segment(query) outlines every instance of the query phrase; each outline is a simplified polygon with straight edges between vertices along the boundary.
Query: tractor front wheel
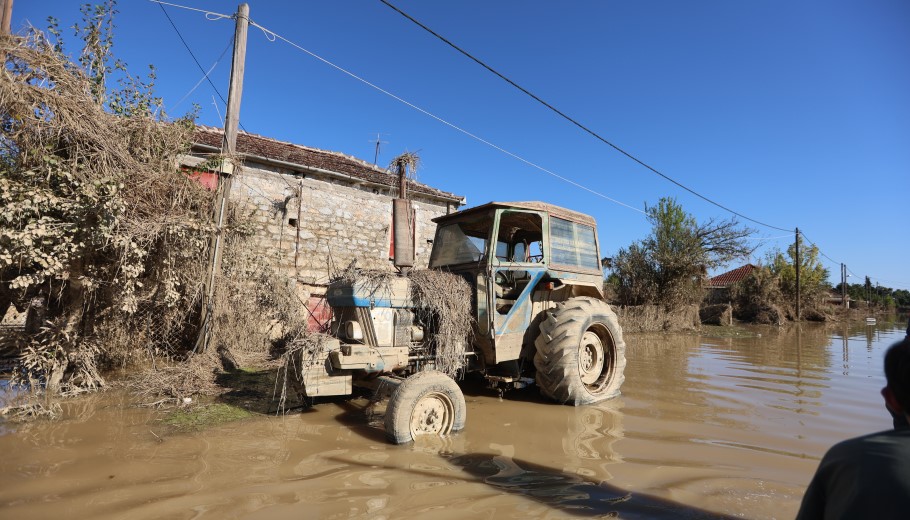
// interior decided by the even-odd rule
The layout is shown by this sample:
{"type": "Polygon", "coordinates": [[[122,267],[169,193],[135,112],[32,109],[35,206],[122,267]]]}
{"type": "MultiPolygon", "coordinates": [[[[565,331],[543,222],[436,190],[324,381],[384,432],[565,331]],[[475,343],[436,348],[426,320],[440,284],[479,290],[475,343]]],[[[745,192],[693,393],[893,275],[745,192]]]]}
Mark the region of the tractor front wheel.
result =
{"type": "Polygon", "coordinates": [[[466,406],[463,393],[454,380],[441,372],[433,370],[420,372],[405,379],[392,393],[385,416],[386,435],[393,443],[400,444],[410,442],[423,435],[445,436],[464,428],[466,417],[466,406]]]}
{"type": "Polygon", "coordinates": [[[561,303],[549,311],[540,326],[540,333],[535,343],[537,351],[534,358],[537,384],[543,394],[560,403],[579,405],[589,404],[617,396],[624,380],[625,356],[625,345],[616,315],[605,301],[587,297],[577,297],[561,303]]]}

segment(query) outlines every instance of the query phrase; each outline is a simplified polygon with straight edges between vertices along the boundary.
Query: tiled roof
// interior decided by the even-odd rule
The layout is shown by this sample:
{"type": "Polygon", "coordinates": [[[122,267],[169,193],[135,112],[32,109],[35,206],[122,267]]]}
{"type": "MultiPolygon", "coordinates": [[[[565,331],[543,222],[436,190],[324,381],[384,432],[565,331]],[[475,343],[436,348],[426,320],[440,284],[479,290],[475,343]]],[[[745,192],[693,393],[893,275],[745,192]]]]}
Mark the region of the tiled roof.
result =
{"type": "Polygon", "coordinates": [[[709,287],[718,287],[722,288],[745,279],[757,267],[751,264],[747,264],[743,266],[721,274],[712,278],[708,282],[709,287]]]}
{"type": "MultiPolygon", "coordinates": [[[[241,155],[260,157],[306,167],[332,171],[367,181],[391,187],[398,187],[398,177],[386,170],[362,160],[337,152],[327,151],[281,141],[255,134],[238,132],[236,151],[241,155]]],[[[222,146],[223,134],[222,129],[198,125],[194,134],[194,145],[218,148],[222,146]]],[[[413,192],[462,203],[463,197],[436,189],[421,183],[410,180],[407,188],[413,192]]]]}

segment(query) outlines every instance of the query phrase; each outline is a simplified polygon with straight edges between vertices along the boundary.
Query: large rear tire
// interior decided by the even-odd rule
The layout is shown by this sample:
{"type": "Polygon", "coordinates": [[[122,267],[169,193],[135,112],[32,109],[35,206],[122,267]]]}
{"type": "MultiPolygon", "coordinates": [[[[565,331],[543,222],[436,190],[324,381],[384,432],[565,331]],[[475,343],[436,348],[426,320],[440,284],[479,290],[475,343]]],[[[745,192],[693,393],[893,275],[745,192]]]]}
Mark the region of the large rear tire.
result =
{"type": "Polygon", "coordinates": [[[578,297],[558,304],[555,308],[548,311],[545,319],[541,322],[539,335],[535,342],[537,351],[534,358],[537,384],[543,394],[560,403],[576,405],[590,404],[617,396],[624,380],[625,356],[625,345],[616,315],[604,301],[588,297],[578,297]]]}
{"type": "Polygon", "coordinates": [[[462,391],[453,379],[441,372],[433,370],[420,372],[405,379],[392,393],[386,412],[384,421],[387,438],[397,444],[409,443],[422,435],[445,436],[463,429],[466,421],[466,405],[462,391]]]}

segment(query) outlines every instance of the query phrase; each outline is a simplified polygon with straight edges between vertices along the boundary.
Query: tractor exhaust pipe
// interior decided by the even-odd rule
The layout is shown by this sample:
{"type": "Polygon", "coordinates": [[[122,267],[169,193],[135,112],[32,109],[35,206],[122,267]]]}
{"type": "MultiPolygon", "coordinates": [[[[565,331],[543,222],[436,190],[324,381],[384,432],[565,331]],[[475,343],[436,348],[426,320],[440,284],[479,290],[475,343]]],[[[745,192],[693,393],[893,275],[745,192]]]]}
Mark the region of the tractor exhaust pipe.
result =
{"type": "Polygon", "coordinates": [[[407,186],[406,165],[405,161],[397,161],[397,165],[399,180],[399,198],[393,199],[393,231],[394,253],[393,264],[402,274],[406,274],[413,268],[415,259],[415,246],[414,242],[415,230],[415,215],[410,201],[407,197],[407,186]]]}

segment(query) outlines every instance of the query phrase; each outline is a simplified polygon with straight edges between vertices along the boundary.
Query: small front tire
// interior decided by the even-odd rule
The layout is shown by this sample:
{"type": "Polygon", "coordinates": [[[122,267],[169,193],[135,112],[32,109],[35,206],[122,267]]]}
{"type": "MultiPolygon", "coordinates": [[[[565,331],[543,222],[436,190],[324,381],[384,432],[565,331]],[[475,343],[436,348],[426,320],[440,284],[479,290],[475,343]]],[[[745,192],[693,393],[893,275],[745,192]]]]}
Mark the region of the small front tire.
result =
{"type": "Polygon", "coordinates": [[[391,396],[384,420],[387,438],[395,444],[402,444],[410,442],[422,435],[445,436],[463,429],[466,421],[466,405],[462,391],[453,379],[441,372],[433,370],[428,370],[412,375],[400,383],[391,396]]]}

